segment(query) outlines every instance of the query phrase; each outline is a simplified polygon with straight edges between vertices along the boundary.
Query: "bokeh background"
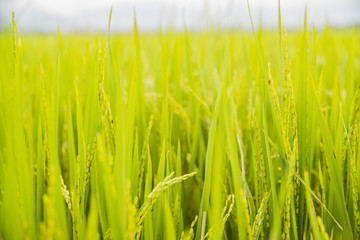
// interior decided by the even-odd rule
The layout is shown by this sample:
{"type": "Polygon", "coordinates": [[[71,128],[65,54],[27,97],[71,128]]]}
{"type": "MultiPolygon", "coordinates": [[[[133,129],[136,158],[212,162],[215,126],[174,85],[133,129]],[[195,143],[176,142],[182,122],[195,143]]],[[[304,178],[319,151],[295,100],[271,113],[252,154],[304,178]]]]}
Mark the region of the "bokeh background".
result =
{"type": "MultiPolygon", "coordinates": [[[[111,30],[117,32],[128,32],[133,30],[134,9],[137,16],[139,30],[143,32],[151,32],[171,28],[177,30],[183,30],[185,25],[189,30],[199,30],[220,27],[251,29],[246,0],[131,0],[0,0],[0,30],[10,26],[11,12],[15,12],[17,23],[22,32],[55,33],[59,27],[61,32],[106,32],[108,17],[111,6],[113,6],[113,17],[111,30]]],[[[315,24],[316,29],[321,29],[327,24],[337,28],[356,26],[360,24],[360,0],[281,0],[282,23],[290,29],[298,29],[302,27],[305,9],[306,5],[308,10],[308,21],[309,25],[315,24]]],[[[256,25],[262,22],[263,27],[269,29],[276,29],[278,21],[277,16],[278,0],[250,0],[251,11],[256,25]]]]}

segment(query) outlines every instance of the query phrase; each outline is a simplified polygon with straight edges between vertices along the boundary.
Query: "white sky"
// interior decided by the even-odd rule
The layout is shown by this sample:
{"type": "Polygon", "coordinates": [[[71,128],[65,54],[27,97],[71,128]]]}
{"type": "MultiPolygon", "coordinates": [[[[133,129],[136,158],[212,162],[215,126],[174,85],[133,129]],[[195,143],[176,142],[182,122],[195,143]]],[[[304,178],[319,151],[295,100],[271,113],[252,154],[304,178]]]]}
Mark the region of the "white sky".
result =
{"type": "MultiPolygon", "coordinates": [[[[157,30],[160,26],[165,28],[170,26],[180,29],[185,25],[189,28],[197,29],[215,25],[230,26],[230,27],[239,26],[246,28],[250,26],[247,10],[246,0],[123,0],[0,0],[0,27],[8,24],[11,16],[11,11],[15,11],[16,20],[23,31],[33,31],[56,32],[57,26],[66,31],[106,31],[108,15],[111,6],[113,6],[113,15],[112,28],[116,31],[131,31],[133,23],[133,13],[135,8],[140,30],[148,31],[157,30]]],[[[309,24],[313,23],[320,28],[327,22],[338,27],[355,25],[360,23],[360,0],[281,0],[283,23],[291,27],[298,28],[302,25],[305,6],[307,4],[309,24]]],[[[254,19],[257,23],[261,15],[264,27],[277,28],[277,8],[278,0],[249,0],[254,19]]]]}

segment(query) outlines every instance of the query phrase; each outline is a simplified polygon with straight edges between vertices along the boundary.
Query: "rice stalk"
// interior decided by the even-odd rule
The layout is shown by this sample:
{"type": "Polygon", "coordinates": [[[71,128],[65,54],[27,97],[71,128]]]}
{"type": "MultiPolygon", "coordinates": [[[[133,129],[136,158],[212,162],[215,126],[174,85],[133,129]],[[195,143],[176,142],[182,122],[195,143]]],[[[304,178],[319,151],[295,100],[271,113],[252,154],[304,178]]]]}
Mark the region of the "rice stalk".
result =
{"type": "MultiPolygon", "coordinates": [[[[222,211],[221,218],[218,226],[215,227],[220,227],[220,232],[222,232],[227,221],[234,207],[235,202],[234,199],[235,198],[234,194],[229,194],[225,202],[225,205],[222,211]]],[[[208,231],[204,236],[203,239],[207,239],[207,238],[211,239],[212,237],[213,228],[211,227],[208,231]]]]}
{"type": "Polygon", "coordinates": [[[353,209],[355,217],[355,232],[356,230],[358,236],[360,236],[360,213],[359,208],[360,204],[359,199],[359,188],[358,177],[356,161],[357,154],[357,147],[359,143],[359,133],[357,124],[356,123],[353,127],[352,144],[354,148],[352,148],[350,159],[350,167],[351,171],[350,171],[352,195],[353,209]]]}
{"type": "Polygon", "coordinates": [[[282,122],[283,120],[283,128],[285,140],[286,147],[286,153],[289,157],[291,153],[291,148],[297,134],[297,123],[296,118],[297,120],[296,109],[294,99],[293,83],[291,79],[291,75],[289,62],[288,55],[288,46],[287,42],[288,36],[287,37],[286,25],[284,28],[284,36],[283,40],[284,50],[284,80],[285,86],[283,104],[284,104],[282,122]]]}
{"type": "Polygon", "coordinates": [[[93,163],[93,162],[97,147],[97,138],[95,137],[93,141],[92,146],[91,148],[88,148],[88,152],[86,162],[86,167],[84,179],[84,190],[85,192],[89,189],[88,188],[90,177],[91,170],[93,163]]]}
{"type": "Polygon", "coordinates": [[[107,141],[110,146],[112,152],[116,151],[115,150],[116,145],[115,138],[115,131],[114,122],[110,106],[110,102],[109,101],[106,93],[104,89],[104,65],[105,59],[102,46],[100,41],[98,44],[98,52],[97,56],[98,56],[97,60],[98,66],[98,97],[102,115],[101,114],[101,119],[105,134],[107,141]]]}
{"type": "Polygon", "coordinates": [[[296,156],[294,152],[293,152],[289,160],[290,167],[289,168],[289,173],[287,178],[286,189],[286,196],[284,208],[284,215],[282,239],[284,239],[289,240],[291,236],[290,234],[291,220],[291,202],[294,196],[294,190],[295,186],[294,175],[296,172],[296,156]]]}
{"type": "Polygon", "coordinates": [[[72,214],[72,207],[71,205],[72,201],[70,195],[70,193],[67,187],[64,182],[63,178],[60,174],[60,179],[62,190],[61,188],[63,196],[66,203],[71,214],[72,214]]]}
{"type": "Polygon", "coordinates": [[[140,171],[138,179],[137,196],[137,202],[135,202],[135,206],[138,207],[139,201],[141,199],[142,189],[144,177],[145,165],[146,161],[147,151],[149,148],[149,140],[153,123],[153,115],[151,115],[149,121],[148,126],[145,137],[145,141],[143,147],[141,156],[140,161],[140,171]]]}
{"type": "Polygon", "coordinates": [[[259,208],[257,214],[253,223],[252,230],[252,239],[256,240],[258,237],[263,227],[264,216],[265,216],[267,210],[269,195],[270,197],[270,192],[266,192],[262,200],[259,208]]]}
{"type": "Polygon", "coordinates": [[[187,237],[186,240],[193,240],[194,238],[194,227],[198,219],[198,216],[196,215],[190,226],[190,229],[187,237]]]}
{"type": "Polygon", "coordinates": [[[179,177],[171,178],[174,174],[174,172],[169,175],[169,176],[165,177],[163,181],[159,182],[157,185],[148,196],[144,203],[143,204],[137,212],[136,217],[136,223],[137,227],[136,228],[138,229],[137,234],[141,234],[140,233],[142,229],[142,224],[144,219],[146,215],[152,208],[156,200],[160,195],[160,193],[168,188],[172,185],[183,181],[197,174],[197,172],[193,172],[188,174],[183,175],[179,177]]]}

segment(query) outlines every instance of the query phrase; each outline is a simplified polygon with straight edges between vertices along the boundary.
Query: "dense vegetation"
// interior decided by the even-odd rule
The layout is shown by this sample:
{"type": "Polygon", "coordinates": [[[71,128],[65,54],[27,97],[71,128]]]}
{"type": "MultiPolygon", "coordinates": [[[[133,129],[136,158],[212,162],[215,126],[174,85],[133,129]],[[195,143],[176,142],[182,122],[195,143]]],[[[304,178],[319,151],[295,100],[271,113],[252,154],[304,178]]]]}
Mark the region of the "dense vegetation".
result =
{"type": "Polygon", "coordinates": [[[353,30],[335,30],[329,27],[319,31],[308,31],[305,17],[304,30],[287,33],[279,20],[279,32],[259,30],[253,33],[237,30],[227,31],[221,30],[196,33],[167,31],[156,34],[138,34],[135,21],[134,34],[94,35],[20,35],[13,19],[12,30],[2,32],[0,39],[0,239],[278,239],[360,239],[359,189],[360,179],[360,138],[359,47],[360,39],[353,30]]]}

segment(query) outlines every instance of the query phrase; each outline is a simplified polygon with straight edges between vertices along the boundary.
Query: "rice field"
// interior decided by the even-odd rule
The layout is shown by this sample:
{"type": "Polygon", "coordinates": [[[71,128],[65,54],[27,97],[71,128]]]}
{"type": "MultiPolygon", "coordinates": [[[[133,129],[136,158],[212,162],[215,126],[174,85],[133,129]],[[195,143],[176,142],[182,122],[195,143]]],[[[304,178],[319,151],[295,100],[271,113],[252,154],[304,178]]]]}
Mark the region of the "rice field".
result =
{"type": "Polygon", "coordinates": [[[306,12],[303,30],[288,32],[279,19],[279,31],[271,31],[260,28],[250,32],[239,29],[195,32],[166,30],[150,34],[138,33],[135,19],[133,33],[110,33],[111,12],[108,34],[62,34],[60,29],[57,35],[22,34],[13,17],[12,27],[0,34],[0,239],[137,239],[141,240],[184,239],[343,239],[360,239],[360,140],[359,136],[360,118],[360,57],[358,29],[307,29],[306,12]]]}

